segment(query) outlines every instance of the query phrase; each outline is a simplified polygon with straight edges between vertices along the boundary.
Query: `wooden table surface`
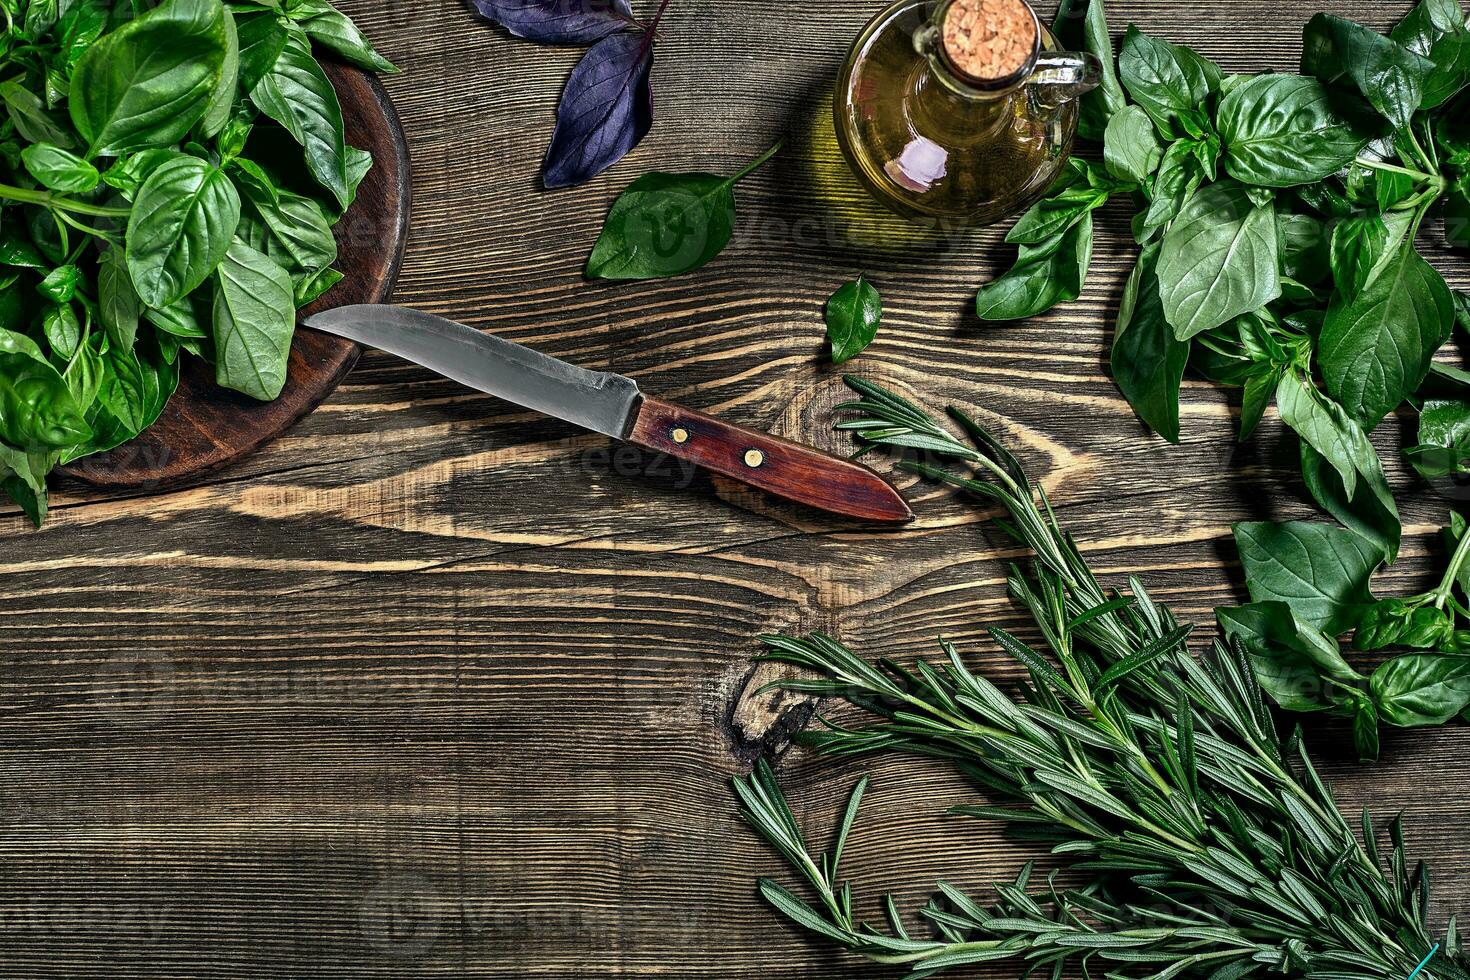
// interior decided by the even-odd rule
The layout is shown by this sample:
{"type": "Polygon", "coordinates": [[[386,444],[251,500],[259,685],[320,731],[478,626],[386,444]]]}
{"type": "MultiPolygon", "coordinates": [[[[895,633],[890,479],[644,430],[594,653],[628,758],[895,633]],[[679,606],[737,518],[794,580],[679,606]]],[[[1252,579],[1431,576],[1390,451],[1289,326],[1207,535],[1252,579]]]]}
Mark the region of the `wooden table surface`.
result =
{"type": "MultiPolygon", "coordinates": [[[[884,977],[781,926],[753,892],[756,875],[785,871],[738,820],[727,782],[809,708],[756,703],[747,694],[760,632],[827,628],[871,655],[931,654],[942,632],[999,675],[981,625],[1019,622],[1003,591],[1005,548],[977,510],[929,487],[907,486],[921,519],[902,533],[880,533],[771,502],[370,354],[322,409],[254,459],[196,485],[118,496],[62,485],[45,531],[0,514],[0,977],[595,977],[884,977]]],[[[1274,413],[1255,442],[1234,444],[1235,402],[1205,382],[1185,383],[1185,444],[1173,449],[1142,431],[1108,376],[1104,354],[1132,250],[1124,209],[1102,215],[1092,278],[1081,301],[1025,324],[981,324],[972,313],[973,290],[1010,260],[998,230],[927,240],[869,206],[843,178],[828,120],[831,81],[851,39],[879,5],[870,1],[673,0],[654,69],[658,119],[651,137],[616,169],[582,189],[545,194],[536,179],[560,86],[579,53],[514,41],[454,0],[348,0],[343,5],[405,73],[387,81],[411,140],[416,201],[411,245],[396,299],[637,380],[650,392],[825,445],[840,372],[823,362],[821,304],[839,283],[863,271],[882,289],[887,313],[880,339],[853,367],[938,405],[957,400],[1007,435],[1105,573],[1138,573],[1181,612],[1205,624],[1214,605],[1243,600],[1230,524],[1314,515],[1274,413]],[[661,284],[587,283],[580,270],[614,195],[647,169],[732,171],[785,134],[790,144],[777,162],[742,185],[739,231],[727,253],[701,273],[661,284]]],[[[782,757],[783,778],[810,832],[824,836],[859,772],[876,777],[847,859],[869,911],[886,887],[918,900],[938,877],[977,891],[1033,854],[985,823],[943,816],[975,795],[947,768],[888,758],[842,764],[795,751],[782,757]]],[[[1470,728],[1392,734],[1376,769],[1354,764],[1336,727],[1312,734],[1347,806],[1406,811],[1415,853],[1435,860],[1438,917],[1470,908],[1470,728]]],[[[1112,19],[1196,45],[1230,71],[1295,68],[1304,21],[1321,7],[1385,28],[1410,7],[1406,0],[1240,0],[1227,4],[1117,0],[1112,19]]],[[[1394,588],[1429,580],[1432,535],[1455,501],[1393,466],[1408,533],[1394,588]]],[[[1457,287],[1470,285],[1466,260],[1430,248],[1457,287]]],[[[1395,450],[1407,420],[1380,433],[1395,450]]]]}

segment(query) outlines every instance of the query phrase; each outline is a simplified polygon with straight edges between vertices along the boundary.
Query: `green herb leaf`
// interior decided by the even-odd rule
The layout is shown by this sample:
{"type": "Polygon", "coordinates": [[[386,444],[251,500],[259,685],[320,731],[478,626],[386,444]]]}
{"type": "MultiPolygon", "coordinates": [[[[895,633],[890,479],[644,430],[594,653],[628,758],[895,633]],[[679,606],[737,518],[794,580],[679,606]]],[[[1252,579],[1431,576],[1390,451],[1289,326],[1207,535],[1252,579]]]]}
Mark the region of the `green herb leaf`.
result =
{"type": "Polygon", "coordinates": [[[1436,400],[1424,403],[1420,413],[1418,444],[1405,450],[1405,454],[1416,471],[1427,480],[1451,476],[1470,475],[1470,402],[1436,400]]]}
{"type": "Polygon", "coordinates": [[[1352,531],[1327,525],[1292,522],[1283,524],[1241,523],[1233,528],[1252,599],[1257,602],[1278,601],[1289,605],[1297,619],[1333,637],[1352,630],[1373,600],[1368,582],[1385,557],[1378,549],[1352,531]]]}
{"type": "Polygon", "coordinates": [[[70,302],[62,302],[47,308],[42,320],[42,330],[51,348],[59,357],[69,360],[77,353],[83,338],[82,326],[73,307],[70,302]]]}
{"type": "Polygon", "coordinates": [[[826,309],[827,332],[832,346],[832,363],[842,364],[861,353],[874,339],[881,323],[882,309],[880,293],[860,275],[857,280],[845,284],[829,299],[826,309]]]}
{"type": "Polygon", "coordinates": [[[1358,296],[1373,272],[1383,260],[1391,246],[1390,230],[1381,216],[1374,214],[1349,216],[1336,223],[1332,231],[1331,248],[1331,266],[1337,290],[1349,301],[1358,296]]]}
{"type": "Polygon", "coordinates": [[[23,451],[63,448],[86,440],[92,433],[60,373],[49,363],[36,343],[25,336],[8,330],[0,330],[0,441],[23,451]]]}
{"type": "Polygon", "coordinates": [[[1256,206],[1243,186],[1233,181],[1224,181],[1198,190],[1164,236],[1158,271],[1165,314],[1179,340],[1186,340],[1241,315],[1261,308],[1281,295],[1280,244],[1274,208],[1256,206]]]}
{"type": "Polygon", "coordinates": [[[269,257],[236,240],[219,266],[213,321],[217,380],[221,386],[237,390],[263,401],[274,400],[284,387],[295,321],[295,297],[289,274],[269,257]]]}
{"type": "Polygon", "coordinates": [[[348,62],[369,71],[383,73],[396,73],[396,67],[380,55],[353,22],[326,0],[287,0],[286,15],[308,33],[312,41],[329,49],[348,62]]]}
{"type": "Polygon", "coordinates": [[[79,61],[72,79],[69,107],[72,121],[88,148],[87,157],[115,156],[146,147],[161,147],[181,141],[207,111],[225,69],[228,38],[225,9],[219,0],[168,0],[98,40],[79,61]]]}
{"type": "Polygon", "coordinates": [[[1422,385],[1436,351],[1447,341],[1454,327],[1453,299],[1443,277],[1419,255],[1411,243],[1405,243],[1398,253],[1354,299],[1333,298],[1319,341],[1319,359],[1327,389],[1356,420],[1370,430],[1422,385]]]}
{"type": "Polygon", "coordinates": [[[1361,678],[1342,657],[1337,642],[1320,630],[1297,621],[1289,605],[1282,602],[1258,602],[1246,606],[1216,609],[1216,614],[1224,634],[1243,645],[1255,675],[1268,695],[1286,710],[1308,712],[1330,709],[1331,705],[1324,695],[1324,675],[1350,684],[1361,678]]]}
{"type": "Polygon", "coordinates": [[[1073,300],[1079,296],[1091,262],[1093,238],[1093,222],[1091,213],[1087,213],[1066,231],[1035,245],[1022,245],[1017,263],[1010,272],[981,288],[977,296],[976,306],[978,317],[987,320],[1014,320],[1027,318],[1049,310],[1061,302],[1073,300]]]}
{"type": "Polygon", "coordinates": [[[1331,93],[1315,79],[1289,75],[1260,75],[1242,84],[1220,103],[1218,122],[1227,172],[1240,181],[1268,187],[1289,187],[1318,181],[1337,172],[1352,161],[1375,134],[1358,128],[1336,110],[1331,93]]]}
{"type": "Polygon", "coordinates": [[[348,158],[341,105],[335,90],[311,52],[309,43],[298,33],[289,33],[284,47],[270,70],[250,92],[250,98],[262,113],[279,123],[304,147],[308,171],[331,193],[344,211],[351,201],[348,173],[348,158]]]}
{"type": "Polygon", "coordinates": [[[1150,37],[1130,25],[1119,58],[1119,74],[1123,84],[1135,102],[1143,107],[1166,136],[1177,137],[1187,134],[1181,117],[1198,112],[1220,85],[1223,75],[1218,66],[1188,48],[1150,37]]]}
{"type": "Polygon", "coordinates": [[[182,156],[154,170],[140,190],[127,227],[127,264],[137,293],[148,306],[158,309],[169,307],[200,286],[211,274],[226,254],[240,217],[240,200],[233,186],[222,172],[199,158],[182,156]]]}
{"type": "Polygon", "coordinates": [[[1141,420],[1170,442],[1179,442],[1180,388],[1190,349],[1190,342],[1177,340],[1165,316],[1159,292],[1157,269],[1159,246],[1153,245],[1144,250],[1125,288],[1113,344],[1111,363],[1115,381],[1141,420]]]}
{"type": "Polygon", "coordinates": [[[1470,657],[1451,655],[1421,654],[1398,657],[1385,663],[1373,673],[1370,684],[1378,712],[1386,722],[1402,727],[1418,727],[1443,724],[1461,713],[1470,703],[1470,657]]]}
{"type": "Polygon", "coordinates": [[[135,342],[141,311],[141,304],[127,268],[123,249],[110,245],[104,251],[99,262],[97,278],[98,304],[98,316],[111,346],[130,351],[135,342]]]}
{"type": "Polygon", "coordinates": [[[1119,180],[1143,183],[1148,180],[1161,164],[1165,149],[1148,114],[1142,107],[1133,105],[1116,112],[1109,121],[1104,140],[1106,165],[1110,173],[1119,180]]]}
{"type": "Polygon", "coordinates": [[[1115,56],[1103,0],[1062,0],[1058,8],[1053,30],[1060,41],[1070,49],[1089,52],[1098,58],[1102,74],[1099,86],[1083,97],[1078,131],[1085,138],[1101,140],[1112,116],[1127,106],[1127,97],[1118,79],[1115,56]],[[1078,11],[1085,6],[1085,15],[1078,11]]]}
{"type": "Polygon", "coordinates": [[[1407,129],[1413,115],[1421,105],[1425,83],[1434,68],[1433,62],[1368,28],[1340,17],[1324,13],[1316,15],[1306,26],[1302,66],[1303,71],[1330,85],[1349,79],[1378,112],[1400,129],[1407,129]]]}
{"type": "Polygon", "coordinates": [[[33,143],[21,151],[21,158],[28,172],[39,182],[51,190],[66,193],[85,193],[96,187],[100,179],[100,174],[94,166],[61,147],[46,143],[33,143]]]}
{"type": "Polygon", "coordinates": [[[1425,82],[1420,109],[1434,109],[1449,101],[1470,82],[1470,35],[1458,0],[1423,0],[1393,30],[1390,36],[1396,42],[1433,62],[1435,67],[1425,82]]]}

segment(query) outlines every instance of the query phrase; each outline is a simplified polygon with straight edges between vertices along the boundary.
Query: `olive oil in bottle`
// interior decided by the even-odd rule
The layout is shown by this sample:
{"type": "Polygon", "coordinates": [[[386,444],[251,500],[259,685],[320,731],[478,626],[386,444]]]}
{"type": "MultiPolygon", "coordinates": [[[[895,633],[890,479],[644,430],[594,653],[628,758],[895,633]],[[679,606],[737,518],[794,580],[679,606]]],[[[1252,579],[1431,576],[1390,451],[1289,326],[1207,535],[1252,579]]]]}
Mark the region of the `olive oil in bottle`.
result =
{"type": "Polygon", "coordinates": [[[1026,0],[898,0],[881,12],[860,35],[838,80],[834,103],[836,133],[846,159],[861,182],[884,204],[906,216],[950,223],[990,224],[1020,212],[1042,196],[1066,163],[1077,126],[1079,98],[1098,84],[1102,69],[1095,56],[1062,52],[1026,0]]]}

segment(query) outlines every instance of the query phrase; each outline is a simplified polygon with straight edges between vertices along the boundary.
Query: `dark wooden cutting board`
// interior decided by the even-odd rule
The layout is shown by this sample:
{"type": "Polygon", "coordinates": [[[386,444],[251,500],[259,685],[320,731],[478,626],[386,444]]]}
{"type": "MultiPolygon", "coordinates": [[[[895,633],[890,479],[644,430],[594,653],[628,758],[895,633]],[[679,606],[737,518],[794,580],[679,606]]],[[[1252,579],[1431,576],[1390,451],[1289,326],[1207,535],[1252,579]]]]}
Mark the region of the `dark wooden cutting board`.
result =
{"type": "MultiPolygon", "coordinates": [[[[277,401],[263,403],[216,385],[213,367],[197,358],[185,357],[178,390],[157,422],[137,439],[110,452],[86,458],[64,469],[66,474],[96,486],[116,488],[150,487],[183,481],[221,468],[252,452],[284,432],[328,397],[355,364],[361,349],[351,341],[301,329],[293,341],[286,386],[277,401]]],[[[374,166],[361,185],[355,202],[335,229],[340,252],[337,266],[346,276],[338,285],[301,312],[303,316],[336,306],[385,302],[393,289],[406,245],[410,200],[410,161],[402,128],[389,96],[374,76],[355,68],[324,63],[342,104],[348,142],[373,153],[374,166]]]]}

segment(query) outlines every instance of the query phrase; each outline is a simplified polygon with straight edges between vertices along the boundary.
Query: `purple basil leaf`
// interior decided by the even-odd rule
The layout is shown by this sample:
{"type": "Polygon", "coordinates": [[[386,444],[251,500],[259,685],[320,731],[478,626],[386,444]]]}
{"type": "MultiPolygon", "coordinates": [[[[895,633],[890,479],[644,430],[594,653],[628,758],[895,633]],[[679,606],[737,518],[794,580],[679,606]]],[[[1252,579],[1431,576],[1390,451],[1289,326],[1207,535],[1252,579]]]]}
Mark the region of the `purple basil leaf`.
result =
{"type": "Polygon", "coordinates": [[[505,27],[513,35],[546,44],[582,44],[595,42],[636,24],[628,0],[472,0],[473,4],[484,17],[505,27]]]}
{"type": "Polygon", "coordinates": [[[558,120],[544,165],[544,184],[548,189],[581,185],[609,168],[635,147],[652,127],[653,105],[649,77],[652,61],[652,37],[647,34],[615,34],[595,44],[570,75],[558,109],[558,120]]]}

